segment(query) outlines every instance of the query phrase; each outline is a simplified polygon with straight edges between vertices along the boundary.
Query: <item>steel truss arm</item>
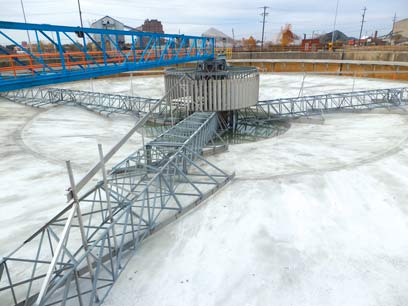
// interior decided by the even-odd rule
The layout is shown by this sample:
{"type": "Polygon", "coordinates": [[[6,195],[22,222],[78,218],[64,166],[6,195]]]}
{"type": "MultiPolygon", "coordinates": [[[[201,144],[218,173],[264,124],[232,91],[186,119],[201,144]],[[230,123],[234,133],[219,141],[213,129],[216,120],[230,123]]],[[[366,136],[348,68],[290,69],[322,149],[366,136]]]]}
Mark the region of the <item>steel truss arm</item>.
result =
{"type": "Polygon", "coordinates": [[[217,135],[218,119],[216,113],[194,113],[118,164],[109,174],[105,174],[105,159],[99,146],[102,180],[81,196],[77,198],[78,185],[71,181],[74,200],[45,226],[37,232],[18,249],[0,261],[0,301],[6,305],[49,305],[64,305],[69,301],[70,305],[100,305],[116,280],[144,239],[205,199],[233,178],[201,156],[202,148],[217,135]],[[77,223],[75,214],[80,214],[81,222],[77,223]],[[171,141],[177,136],[177,144],[171,141]]]}
{"type": "Polygon", "coordinates": [[[360,91],[310,96],[306,96],[293,98],[286,98],[263,101],[259,101],[255,106],[240,110],[240,117],[245,120],[250,118],[263,120],[280,118],[285,117],[294,117],[309,116],[319,114],[326,112],[336,111],[346,109],[358,110],[359,109],[369,109],[383,107],[392,107],[404,105],[408,104],[408,88],[390,88],[388,89],[383,89],[360,91]]]}

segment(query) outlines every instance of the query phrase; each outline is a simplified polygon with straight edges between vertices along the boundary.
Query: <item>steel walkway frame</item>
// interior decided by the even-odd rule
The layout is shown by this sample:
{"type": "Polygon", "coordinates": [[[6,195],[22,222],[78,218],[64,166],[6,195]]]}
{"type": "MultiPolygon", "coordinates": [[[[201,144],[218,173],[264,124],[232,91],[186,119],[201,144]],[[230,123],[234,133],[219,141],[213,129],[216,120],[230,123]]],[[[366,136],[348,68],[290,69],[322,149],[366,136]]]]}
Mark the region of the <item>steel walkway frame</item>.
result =
{"type": "MultiPolygon", "coordinates": [[[[344,110],[356,110],[371,109],[383,107],[388,108],[402,106],[408,104],[408,88],[404,87],[340,93],[277,99],[262,101],[251,107],[238,110],[238,121],[249,129],[258,129],[268,121],[317,115],[344,110]]],[[[146,98],[121,95],[116,95],[56,88],[30,88],[2,93],[0,95],[12,101],[36,107],[40,107],[52,104],[62,104],[79,106],[108,116],[115,113],[139,116],[149,111],[158,100],[146,98]]],[[[172,103],[168,102],[155,111],[154,119],[164,123],[171,117],[177,122],[188,115],[188,110],[179,103],[172,103]]]]}
{"type": "MultiPolygon", "coordinates": [[[[243,124],[254,124],[263,125],[265,121],[306,116],[320,115],[324,113],[339,111],[345,109],[354,110],[396,107],[408,104],[408,87],[402,88],[391,88],[318,95],[260,101],[254,106],[238,110],[239,121],[243,124]]],[[[140,116],[149,111],[158,100],[146,98],[121,95],[117,95],[56,88],[31,88],[1,93],[0,95],[12,101],[36,107],[40,107],[50,104],[65,104],[83,107],[99,113],[108,115],[118,113],[140,116]]],[[[162,104],[160,109],[156,110],[156,118],[165,117],[171,114],[178,120],[189,113],[180,103],[168,104],[162,104]]]]}
{"type": "Polygon", "coordinates": [[[20,53],[16,54],[6,48],[0,48],[0,74],[0,92],[24,88],[86,79],[131,71],[209,59],[214,57],[215,42],[214,38],[171,34],[164,34],[143,32],[74,27],[40,24],[23,23],[0,21],[0,37],[6,41],[6,45],[14,45],[20,49],[20,53]],[[31,46],[36,49],[35,52],[19,43],[13,38],[17,33],[21,33],[25,36],[27,31],[35,39],[31,46]],[[44,49],[44,42],[51,44],[54,48],[53,52],[44,49]],[[68,45],[76,51],[67,51],[68,45]]]}
{"type": "MultiPolygon", "coordinates": [[[[149,112],[154,108],[160,99],[146,98],[135,96],[102,93],[98,92],[75,90],[60,88],[34,87],[0,93],[0,97],[3,97],[11,101],[34,107],[42,107],[62,105],[77,106],[108,117],[114,114],[122,114],[134,116],[139,118],[149,112]]],[[[149,120],[153,122],[157,122],[167,124],[173,122],[177,122],[189,115],[184,107],[178,103],[173,103],[167,100],[167,103],[161,103],[159,107],[152,113],[149,120]]]]}
{"type": "MultiPolygon", "coordinates": [[[[92,111],[100,113],[108,116],[112,114],[127,114],[139,117],[149,112],[157,103],[160,99],[155,99],[133,96],[86,91],[57,88],[34,87],[0,93],[1,96],[11,101],[34,107],[43,107],[49,105],[69,105],[82,107],[92,111]]],[[[161,104],[161,107],[165,107],[167,104],[161,104]]],[[[161,112],[160,109],[155,112],[161,112]]]]}
{"type": "Polygon", "coordinates": [[[195,113],[180,122],[114,167],[108,176],[104,165],[113,155],[166,99],[165,95],[149,113],[145,115],[111,151],[104,155],[99,145],[100,160],[83,179],[76,184],[69,161],[67,165],[71,186],[68,196],[69,204],[50,221],[31,236],[19,248],[0,260],[0,300],[2,304],[23,306],[27,305],[100,305],[103,301],[135,251],[146,237],[180,216],[208,197],[231,180],[234,174],[230,175],[204,159],[201,155],[203,147],[214,138],[218,136],[217,131],[219,124],[217,113],[195,113]],[[101,173],[103,179],[79,196],[79,192],[91,183],[97,173],[101,173]]]}
{"type": "Polygon", "coordinates": [[[239,116],[240,120],[258,120],[263,123],[266,120],[272,120],[286,118],[293,118],[305,116],[319,115],[325,112],[333,112],[348,109],[353,110],[370,109],[384,107],[396,107],[408,104],[408,88],[404,88],[394,88],[358,91],[342,93],[328,94],[309,96],[304,96],[293,98],[283,98],[263,101],[259,101],[255,106],[239,110],[239,116]]]}
{"type": "MultiPolygon", "coordinates": [[[[238,110],[238,121],[248,129],[261,131],[262,126],[268,121],[311,116],[344,110],[362,110],[366,109],[399,107],[408,104],[408,87],[401,88],[389,88],[340,93],[277,99],[260,101],[254,106],[238,110]]],[[[1,93],[0,95],[12,101],[36,107],[40,107],[52,104],[62,104],[79,106],[108,116],[112,114],[124,114],[140,116],[148,112],[158,100],[146,98],[121,95],[116,95],[58,88],[30,88],[1,93]]],[[[163,104],[156,110],[154,115],[155,119],[164,122],[171,116],[177,122],[188,115],[187,109],[180,103],[171,103],[163,104]]]]}

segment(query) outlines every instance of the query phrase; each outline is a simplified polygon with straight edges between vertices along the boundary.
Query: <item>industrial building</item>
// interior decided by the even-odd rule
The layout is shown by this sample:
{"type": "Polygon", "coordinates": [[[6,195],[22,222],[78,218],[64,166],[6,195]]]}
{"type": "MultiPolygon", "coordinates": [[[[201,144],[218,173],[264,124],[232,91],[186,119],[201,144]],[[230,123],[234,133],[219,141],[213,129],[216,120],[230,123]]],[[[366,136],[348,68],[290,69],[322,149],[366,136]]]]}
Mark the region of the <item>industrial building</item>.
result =
{"type": "Polygon", "coordinates": [[[233,38],[219,30],[213,27],[209,28],[209,29],[202,33],[202,36],[207,37],[211,37],[215,39],[216,41],[217,46],[218,46],[222,48],[228,47],[226,48],[231,48],[234,46],[234,42],[233,38]]]}
{"type": "MultiPolygon", "coordinates": [[[[104,16],[91,24],[91,28],[99,29],[114,30],[119,30],[121,31],[125,29],[125,25],[121,22],[109,16],[104,16]]],[[[121,46],[125,43],[124,35],[120,35],[116,36],[111,35],[109,37],[111,41],[116,41],[116,39],[121,46]]],[[[98,42],[101,43],[101,36],[99,35],[94,35],[94,39],[98,42]]],[[[107,42],[109,42],[109,39],[107,39],[107,42]]]]}
{"type": "Polygon", "coordinates": [[[406,18],[395,22],[392,32],[392,39],[393,43],[397,44],[408,43],[408,18],[406,18]]]}
{"type": "Polygon", "coordinates": [[[144,32],[158,33],[163,34],[164,34],[163,26],[161,22],[162,21],[160,21],[156,19],[146,19],[143,24],[140,27],[136,28],[144,32]]]}
{"type": "MultiPolygon", "coordinates": [[[[121,22],[116,19],[109,16],[105,16],[92,23],[91,27],[97,29],[120,30],[127,30],[139,32],[144,32],[153,33],[164,34],[163,25],[159,20],[155,19],[146,19],[143,24],[137,27],[133,27],[125,24],[121,22]]],[[[117,37],[109,36],[110,39],[105,38],[105,42],[109,45],[117,40],[120,46],[125,46],[125,39],[124,35],[118,35],[117,37]]],[[[149,38],[144,38],[138,44],[139,47],[144,45],[148,43],[149,38]]],[[[100,43],[101,41],[101,35],[94,35],[95,40],[100,43]]]]}

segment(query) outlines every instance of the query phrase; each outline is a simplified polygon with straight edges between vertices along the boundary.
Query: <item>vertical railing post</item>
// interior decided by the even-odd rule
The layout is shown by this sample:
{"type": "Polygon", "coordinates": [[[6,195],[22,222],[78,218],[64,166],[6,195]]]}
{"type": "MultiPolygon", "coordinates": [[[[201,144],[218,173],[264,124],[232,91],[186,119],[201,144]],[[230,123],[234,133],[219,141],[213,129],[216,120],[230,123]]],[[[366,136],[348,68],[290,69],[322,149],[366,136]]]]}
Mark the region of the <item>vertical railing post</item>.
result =
{"type": "Polygon", "coordinates": [[[89,69],[90,67],[90,63],[88,63],[88,59],[87,57],[89,56],[87,52],[87,46],[86,39],[85,35],[86,37],[85,33],[82,32],[83,44],[83,50],[84,50],[83,52],[86,59],[86,65],[89,69]]]}
{"type": "Polygon", "coordinates": [[[61,63],[62,68],[65,73],[66,68],[65,64],[64,53],[61,42],[60,34],[61,33],[57,31],[56,33],[58,45],[59,52],[61,63]]]}
{"type": "Polygon", "coordinates": [[[16,77],[17,73],[16,74],[16,69],[14,63],[13,56],[14,55],[10,56],[9,61],[10,59],[10,62],[13,72],[14,77],[16,77]]]}
{"type": "Polygon", "coordinates": [[[30,66],[32,75],[34,75],[34,70],[35,72],[33,65],[33,58],[30,54],[29,58],[30,66]]]}
{"type": "Polygon", "coordinates": [[[36,301],[34,305],[38,306],[42,305],[43,300],[47,291],[48,286],[50,282],[62,250],[67,239],[72,223],[76,210],[77,203],[73,203],[73,204],[69,212],[69,214],[62,233],[61,234],[58,244],[54,252],[54,254],[47,272],[43,282],[39,293],[36,301]]]}
{"type": "MultiPolygon", "coordinates": [[[[74,203],[73,207],[75,208],[76,216],[77,216],[80,233],[83,247],[85,252],[88,252],[88,243],[85,231],[82,215],[79,203],[79,199],[77,194],[75,180],[73,174],[72,167],[70,161],[66,161],[66,164],[68,172],[70,183],[70,189],[74,203]]],[[[92,264],[91,257],[88,253],[86,257],[88,267],[92,282],[93,280],[94,282],[94,273],[92,264]]],[[[96,291],[95,293],[95,297],[98,302],[99,299],[96,291]]]]}
{"type": "Polygon", "coordinates": [[[130,76],[130,82],[131,92],[131,96],[134,96],[134,92],[133,81],[133,73],[131,73],[130,76]]]}
{"type": "Polygon", "coordinates": [[[38,35],[38,31],[36,30],[35,29],[35,33],[37,45],[37,51],[39,55],[39,57],[43,65],[42,66],[43,74],[45,71],[44,60],[42,52],[41,45],[38,35]]]}
{"type": "Polygon", "coordinates": [[[154,59],[152,60],[156,60],[158,55],[157,44],[157,37],[155,34],[154,39],[154,59]]]}
{"type": "MultiPolygon", "coordinates": [[[[109,221],[111,224],[114,223],[113,216],[113,212],[110,199],[110,192],[108,183],[106,170],[103,152],[102,145],[98,143],[98,148],[99,156],[101,164],[101,170],[103,178],[103,184],[105,191],[106,200],[108,208],[109,217],[109,221]]],[[[117,243],[115,225],[113,225],[112,228],[112,233],[114,245],[114,249],[116,253],[117,251],[117,243]]],[[[116,271],[112,271],[114,275],[114,278],[116,278],[116,271]]],[[[108,233],[108,238],[106,239],[109,239],[109,235],[108,233]]]]}
{"type": "Polygon", "coordinates": [[[137,62],[136,49],[135,41],[135,37],[136,36],[132,35],[132,47],[133,59],[133,63],[136,63],[137,62]]]}
{"type": "Polygon", "coordinates": [[[106,46],[104,38],[104,34],[101,34],[101,44],[102,48],[103,56],[104,65],[107,66],[107,55],[106,46]]]}

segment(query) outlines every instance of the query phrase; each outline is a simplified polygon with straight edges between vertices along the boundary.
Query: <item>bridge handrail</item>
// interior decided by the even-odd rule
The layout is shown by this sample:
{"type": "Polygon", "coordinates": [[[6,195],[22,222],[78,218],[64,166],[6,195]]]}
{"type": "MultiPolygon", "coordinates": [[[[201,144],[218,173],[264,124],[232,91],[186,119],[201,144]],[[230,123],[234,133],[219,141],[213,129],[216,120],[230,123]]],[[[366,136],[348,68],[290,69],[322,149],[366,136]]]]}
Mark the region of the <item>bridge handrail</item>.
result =
{"type": "MultiPolygon", "coordinates": [[[[50,31],[73,32],[73,33],[80,32],[84,32],[96,34],[106,34],[115,35],[115,34],[143,36],[154,37],[163,37],[172,38],[174,37],[191,39],[198,38],[203,38],[202,36],[198,36],[179,34],[170,34],[149,32],[120,30],[105,29],[84,27],[63,26],[59,25],[43,24],[25,23],[4,21],[0,21],[0,29],[19,30],[27,30],[50,31]]],[[[213,37],[203,37],[206,39],[213,40],[213,37]]]]}
{"type": "Polygon", "coordinates": [[[15,45],[14,50],[1,47],[0,52],[5,55],[0,55],[0,92],[29,87],[45,85],[109,75],[130,71],[144,69],[208,59],[214,57],[215,39],[210,37],[117,30],[113,30],[94,28],[88,28],[0,21],[0,37],[6,41],[6,45],[15,45]],[[30,33],[35,34],[33,42],[26,45],[18,42],[15,31],[25,34],[30,33]]]}
{"type": "Polygon", "coordinates": [[[280,98],[273,99],[267,100],[260,100],[257,105],[270,104],[279,104],[283,102],[295,102],[300,101],[320,99],[328,97],[329,98],[337,98],[347,96],[360,96],[370,94],[381,93],[393,91],[408,92],[408,87],[396,87],[394,88],[379,89],[367,90],[361,90],[349,92],[345,92],[331,93],[317,95],[303,96],[296,97],[280,98]]]}

